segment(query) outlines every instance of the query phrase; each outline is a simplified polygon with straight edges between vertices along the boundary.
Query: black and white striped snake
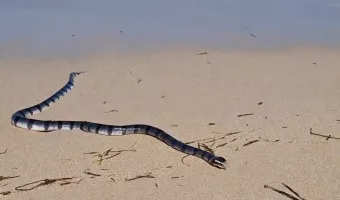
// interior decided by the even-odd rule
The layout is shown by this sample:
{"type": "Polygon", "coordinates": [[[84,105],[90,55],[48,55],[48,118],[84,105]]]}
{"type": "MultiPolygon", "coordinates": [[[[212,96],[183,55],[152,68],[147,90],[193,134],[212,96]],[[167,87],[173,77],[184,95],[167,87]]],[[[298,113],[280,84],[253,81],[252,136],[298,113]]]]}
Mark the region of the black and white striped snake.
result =
{"type": "Polygon", "coordinates": [[[141,124],[125,125],[119,126],[102,124],[84,121],[55,121],[39,120],[27,118],[28,117],[41,112],[49,107],[69,92],[74,86],[74,78],[84,72],[74,72],[69,75],[69,80],[67,84],[47,99],[36,105],[18,111],[13,114],[11,118],[11,124],[17,127],[30,130],[44,132],[49,132],[59,130],[70,130],[79,129],[85,132],[88,132],[111,136],[112,135],[141,134],[145,134],[154,137],[175,149],[186,154],[195,156],[204,160],[213,166],[222,169],[226,169],[226,161],[223,157],[219,157],[209,152],[188,145],[176,139],[162,130],[152,126],[141,124]]]}

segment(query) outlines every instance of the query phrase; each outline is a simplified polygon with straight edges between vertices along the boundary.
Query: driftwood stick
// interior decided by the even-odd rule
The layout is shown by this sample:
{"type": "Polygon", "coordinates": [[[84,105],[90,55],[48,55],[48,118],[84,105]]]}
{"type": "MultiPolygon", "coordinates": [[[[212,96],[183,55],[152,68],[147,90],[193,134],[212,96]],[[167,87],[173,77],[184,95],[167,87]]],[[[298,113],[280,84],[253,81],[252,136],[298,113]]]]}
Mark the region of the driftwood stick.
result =
{"type": "Polygon", "coordinates": [[[340,138],[338,137],[334,137],[330,135],[324,135],[316,133],[314,133],[312,132],[312,128],[310,128],[310,134],[313,135],[322,137],[326,138],[326,142],[328,139],[333,139],[340,140],[340,138]]]}

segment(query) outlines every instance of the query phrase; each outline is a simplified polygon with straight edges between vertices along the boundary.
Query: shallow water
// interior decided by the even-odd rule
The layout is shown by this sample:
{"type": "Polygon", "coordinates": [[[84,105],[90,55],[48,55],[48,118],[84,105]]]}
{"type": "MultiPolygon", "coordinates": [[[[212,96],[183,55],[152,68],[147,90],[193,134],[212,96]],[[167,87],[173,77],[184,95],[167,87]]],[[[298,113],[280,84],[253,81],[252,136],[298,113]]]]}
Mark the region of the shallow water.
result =
{"type": "Polygon", "coordinates": [[[1,0],[0,5],[0,50],[2,55],[12,55],[16,54],[31,55],[69,55],[73,56],[107,50],[132,50],[160,45],[188,45],[205,46],[227,50],[286,46],[293,45],[309,45],[340,46],[340,1],[330,0],[287,0],[283,1],[273,0],[240,0],[236,1],[224,0],[205,1],[201,0],[174,0],[170,1],[158,0],[146,0],[142,1],[122,0],[111,1],[107,0],[92,1],[88,0],[61,0],[57,1],[37,0],[1,0]]]}

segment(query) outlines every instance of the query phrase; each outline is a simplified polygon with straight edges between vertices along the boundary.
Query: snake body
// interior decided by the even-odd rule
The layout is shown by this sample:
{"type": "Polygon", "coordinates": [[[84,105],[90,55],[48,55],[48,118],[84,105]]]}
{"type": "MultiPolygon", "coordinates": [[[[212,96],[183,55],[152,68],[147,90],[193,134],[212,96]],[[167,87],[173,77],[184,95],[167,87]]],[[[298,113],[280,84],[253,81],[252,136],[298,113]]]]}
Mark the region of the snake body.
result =
{"type": "Polygon", "coordinates": [[[222,169],[226,169],[226,161],[223,157],[219,157],[209,152],[186,144],[176,139],[161,129],[148,125],[141,124],[123,125],[120,126],[116,125],[109,125],[84,121],[59,121],[41,120],[26,118],[28,117],[41,112],[45,110],[72,90],[74,86],[74,81],[75,77],[84,72],[73,72],[70,73],[68,82],[59,90],[51,96],[39,104],[20,110],[14,113],[11,118],[11,124],[19,128],[35,131],[48,132],[59,130],[81,130],[85,132],[88,132],[111,136],[112,135],[141,134],[148,135],[154,137],[175,149],[186,154],[195,156],[202,159],[213,166],[222,169]]]}

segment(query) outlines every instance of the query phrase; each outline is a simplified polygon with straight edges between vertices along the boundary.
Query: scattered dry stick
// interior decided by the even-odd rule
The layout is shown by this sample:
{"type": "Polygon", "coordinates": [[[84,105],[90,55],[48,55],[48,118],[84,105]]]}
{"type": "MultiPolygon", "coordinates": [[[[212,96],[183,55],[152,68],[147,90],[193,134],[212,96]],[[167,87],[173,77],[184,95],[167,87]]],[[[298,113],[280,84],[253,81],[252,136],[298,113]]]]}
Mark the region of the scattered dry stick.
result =
{"type": "Polygon", "coordinates": [[[207,151],[212,154],[214,154],[214,151],[209,147],[205,144],[203,143],[198,143],[198,147],[200,150],[202,146],[203,150],[207,151]]]}
{"type": "Polygon", "coordinates": [[[99,157],[99,160],[95,160],[94,162],[98,162],[98,165],[102,165],[100,164],[105,160],[106,160],[110,159],[119,155],[123,152],[136,152],[136,150],[131,148],[137,143],[134,144],[134,145],[129,148],[131,149],[119,150],[111,150],[114,148],[111,148],[107,150],[102,153],[97,152],[93,152],[83,153],[83,155],[95,154],[95,156],[99,157]],[[116,153],[112,155],[109,154],[112,153],[116,153]]]}
{"type": "Polygon", "coordinates": [[[176,179],[184,177],[185,176],[179,176],[181,177],[177,176],[173,176],[173,177],[170,178],[172,179],[176,179]]]}
{"type": "Polygon", "coordinates": [[[237,115],[237,117],[241,117],[245,116],[254,115],[254,113],[246,113],[248,114],[243,114],[237,115]]]}
{"type": "Polygon", "coordinates": [[[182,157],[181,162],[185,165],[190,166],[190,165],[185,163],[184,160],[184,158],[188,157],[190,155],[186,155],[182,157]]]}
{"type": "Polygon", "coordinates": [[[30,183],[15,187],[15,190],[20,191],[27,191],[32,190],[38,187],[43,186],[49,185],[56,182],[61,181],[65,181],[74,179],[76,177],[68,177],[70,178],[66,177],[68,178],[51,179],[46,179],[35,181],[30,183]],[[35,185],[33,186],[29,188],[23,188],[30,185],[35,185]],[[36,185],[33,184],[37,184],[37,185],[36,185]],[[40,183],[38,184],[36,183],[40,183]]]}
{"type": "Polygon", "coordinates": [[[264,188],[268,188],[272,190],[293,200],[306,200],[300,196],[300,195],[287,185],[283,183],[282,183],[284,186],[297,196],[298,197],[295,197],[292,195],[285,192],[281,190],[279,190],[270,186],[266,185],[264,185],[264,188]]]}
{"type": "Polygon", "coordinates": [[[100,153],[98,152],[85,152],[87,153],[83,153],[83,155],[96,154],[100,153]]]}
{"type": "Polygon", "coordinates": [[[216,146],[216,148],[222,147],[226,145],[231,142],[235,141],[237,138],[234,138],[234,139],[228,142],[226,142],[216,146]]]}
{"type": "Polygon", "coordinates": [[[299,195],[299,194],[286,184],[284,183],[281,184],[284,186],[298,197],[302,200],[306,200],[299,195]]]}
{"type": "MultiPolygon", "coordinates": [[[[224,139],[228,136],[240,133],[240,131],[236,132],[233,132],[225,134],[221,137],[217,138],[213,137],[206,138],[193,141],[187,142],[184,144],[191,144],[197,142],[203,142],[208,143],[224,139]]],[[[222,134],[224,133],[213,132],[212,133],[218,134],[222,134]]]]}
{"type": "Polygon", "coordinates": [[[143,178],[156,178],[156,177],[150,174],[145,174],[147,175],[139,175],[133,178],[127,179],[129,178],[125,178],[125,181],[130,181],[143,178]]]}
{"type": "Polygon", "coordinates": [[[98,174],[97,174],[86,171],[84,171],[84,175],[85,174],[93,176],[97,176],[97,177],[102,175],[98,174]]]}
{"type": "Polygon", "coordinates": [[[11,179],[20,177],[20,175],[16,176],[10,176],[4,177],[6,176],[0,176],[0,181],[8,179],[11,179]]]}
{"type": "Polygon", "coordinates": [[[0,154],[4,154],[8,151],[7,150],[6,148],[4,152],[0,152],[0,154]]]}
{"type": "Polygon", "coordinates": [[[205,55],[209,53],[206,52],[202,52],[197,54],[195,55],[205,55]]]}
{"type": "Polygon", "coordinates": [[[61,187],[62,185],[75,184],[79,184],[83,179],[78,180],[80,181],[70,182],[72,181],[67,181],[60,183],[61,187]]]}
{"type": "Polygon", "coordinates": [[[317,134],[319,133],[314,133],[312,132],[312,128],[310,128],[310,134],[313,135],[314,135],[326,138],[326,142],[328,139],[335,139],[339,140],[340,138],[338,137],[334,137],[330,135],[326,136],[328,135],[317,134]]]}
{"type": "Polygon", "coordinates": [[[249,145],[260,141],[261,140],[256,139],[256,140],[249,141],[249,142],[243,145],[244,147],[249,145]]]}
{"type": "Polygon", "coordinates": [[[2,196],[8,195],[12,192],[10,191],[3,191],[5,192],[0,192],[0,195],[4,195],[2,196]]]}
{"type": "Polygon", "coordinates": [[[119,110],[110,110],[105,112],[104,113],[119,112],[117,111],[119,110]]]}

